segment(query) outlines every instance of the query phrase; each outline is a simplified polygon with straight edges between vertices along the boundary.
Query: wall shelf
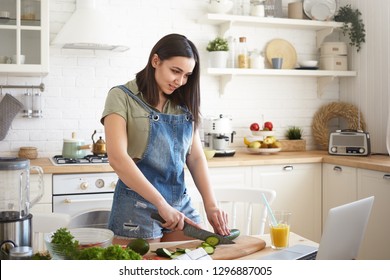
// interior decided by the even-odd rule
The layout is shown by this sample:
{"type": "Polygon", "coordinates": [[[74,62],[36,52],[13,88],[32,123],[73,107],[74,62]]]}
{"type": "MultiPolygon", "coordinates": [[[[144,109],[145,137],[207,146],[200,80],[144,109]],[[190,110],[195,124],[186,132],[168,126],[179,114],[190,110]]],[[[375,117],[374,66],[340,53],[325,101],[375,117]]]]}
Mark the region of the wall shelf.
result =
{"type": "Polygon", "coordinates": [[[329,21],[322,21],[298,19],[280,18],[246,16],[223,14],[207,14],[198,21],[201,23],[208,24],[219,25],[220,29],[220,33],[225,36],[229,29],[231,29],[233,25],[246,25],[251,24],[251,26],[257,27],[276,28],[274,27],[285,28],[297,29],[304,30],[312,30],[317,32],[317,48],[321,45],[325,37],[332,33],[336,29],[341,28],[343,24],[341,22],[329,21]]]}
{"type": "Polygon", "coordinates": [[[235,76],[288,76],[309,77],[313,77],[318,78],[318,87],[317,92],[319,96],[321,96],[325,87],[337,77],[353,77],[357,76],[357,71],[340,71],[318,70],[302,70],[294,69],[290,70],[280,69],[250,69],[228,68],[208,68],[207,71],[208,75],[219,76],[220,78],[220,88],[221,92],[224,92],[225,88],[231,81],[235,76]]]}

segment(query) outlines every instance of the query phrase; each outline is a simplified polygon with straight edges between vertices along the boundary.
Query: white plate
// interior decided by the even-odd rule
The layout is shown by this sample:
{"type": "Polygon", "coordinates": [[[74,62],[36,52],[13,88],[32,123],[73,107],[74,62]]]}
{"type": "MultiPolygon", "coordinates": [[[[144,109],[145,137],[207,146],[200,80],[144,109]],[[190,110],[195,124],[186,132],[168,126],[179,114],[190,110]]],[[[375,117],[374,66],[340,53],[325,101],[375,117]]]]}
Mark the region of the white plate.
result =
{"type": "Polygon", "coordinates": [[[274,135],[274,131],[252,131],[252,135],[255,136],[261,136],[265,137],[268,136],[272,136],[274,135]]]}
{"type": "Polygon", "coordinates": [[[270,154],[277,153],[281,151],[281,148],[247,148],[248,152],[255,154],[270,154]]]}
{"type": "Polygon", "coordinates": [[[310,19],[323,21],[332,20],[336,12],[337,7],[337,3],[336,0],[304,0],[303,4],[303,8],[305,13],[310,19]]]}

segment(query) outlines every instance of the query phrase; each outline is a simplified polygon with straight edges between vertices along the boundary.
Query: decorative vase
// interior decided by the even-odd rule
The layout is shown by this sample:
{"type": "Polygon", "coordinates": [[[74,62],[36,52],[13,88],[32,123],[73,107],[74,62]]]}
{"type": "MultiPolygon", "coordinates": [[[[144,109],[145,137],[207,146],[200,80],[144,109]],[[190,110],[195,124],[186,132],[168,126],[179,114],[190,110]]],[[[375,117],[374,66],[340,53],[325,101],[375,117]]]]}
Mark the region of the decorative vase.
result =
{"type": "Polygon", "coordinates": [[[209,52],[209,59],[210,67],[213,68],[225,68],[227,67],[228,53],[227,51],[211,51],[213,52],[209,52]]]}

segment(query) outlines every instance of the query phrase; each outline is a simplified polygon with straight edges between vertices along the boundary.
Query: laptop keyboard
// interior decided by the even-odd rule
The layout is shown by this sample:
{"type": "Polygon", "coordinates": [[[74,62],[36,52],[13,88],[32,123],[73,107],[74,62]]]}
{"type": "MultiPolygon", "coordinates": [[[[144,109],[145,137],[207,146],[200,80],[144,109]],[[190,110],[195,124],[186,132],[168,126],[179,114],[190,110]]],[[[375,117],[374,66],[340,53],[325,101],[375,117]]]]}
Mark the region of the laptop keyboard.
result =
{"type": "Polygon", "coordinates": [[[315,260],[317,255],[317,251],[314,252],[309,254],[308,254],[299,258],[298,260],[315,260]]]}

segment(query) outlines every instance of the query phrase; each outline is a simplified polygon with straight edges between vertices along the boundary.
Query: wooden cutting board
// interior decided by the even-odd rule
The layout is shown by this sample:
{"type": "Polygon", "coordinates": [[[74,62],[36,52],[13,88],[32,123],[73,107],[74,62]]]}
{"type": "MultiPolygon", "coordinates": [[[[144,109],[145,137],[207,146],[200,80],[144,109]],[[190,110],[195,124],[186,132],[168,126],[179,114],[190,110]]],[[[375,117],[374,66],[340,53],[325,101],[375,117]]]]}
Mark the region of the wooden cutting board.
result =
{"type": "MultiPolygon", "coordinates": [[[[261,250],[265,248],[266,244],[264,240],[255,237],[249,236],[240,236],[234,240],[235,244],[230,244],[218,245],[215,250],[214,254],[210,255],[214,260],[230,260],[239,258],[256,252],[261,250]]],[[[200,239],[195,241],[191,241],[187,243],[180,245],[170,247],[166,247],[171,251],[176,251],[177,248],[181,248],[196,249],[202,242],[200,239]]]]}

